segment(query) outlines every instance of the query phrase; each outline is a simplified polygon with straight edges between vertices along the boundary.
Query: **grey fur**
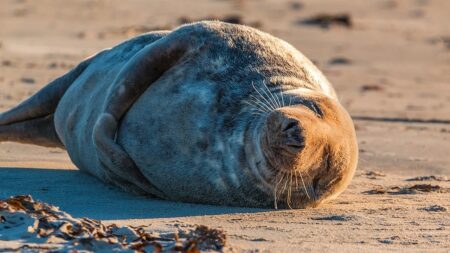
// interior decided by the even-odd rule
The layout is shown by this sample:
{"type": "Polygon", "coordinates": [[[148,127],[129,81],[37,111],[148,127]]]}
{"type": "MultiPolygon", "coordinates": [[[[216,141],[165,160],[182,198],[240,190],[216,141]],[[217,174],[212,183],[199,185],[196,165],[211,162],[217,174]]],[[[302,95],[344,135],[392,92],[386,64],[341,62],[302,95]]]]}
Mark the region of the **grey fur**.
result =
{"type": "MultiPolygon", "coordinates": [[[[316,104],[302,96],[302,90],[312,91],[338,103],[333,89],[326,79],[309,60],[287,43],[270,35],[248,27],[211,21],[183,25],[172,32],[156,32],[143,35],[127,41],[113,48],[101,52],[58,80],[18,107],[0,115],[0,140],[16,140],[43,145],[50,142],[57,146],[60,140],[79,169],[89,173],[106,182],[115,184],[129,191],[149,194],[166,199],[198,203],[260,207],[271,207],[274,202],[274,179],[276,174],[270,166],[260,142],[265,128],[266,121],[272,112],[284,106],[302,105],[320,114],[316,104]],[[47,126],[50,133],[33,133],[34,139],[21,134],[15,124],[54,115],[54,125],[47,126]],[[51,137],[54,132],[59,136],[59,141],[51,137]]],[[[356,165],[352,156],[348,171],[342,173],[352,174],[356,165]]],[[[307,192],[298,194],[298,198],[306,196],[307,192]]],[[[305,207],[299,202],[298,207],[305,207]]]]}

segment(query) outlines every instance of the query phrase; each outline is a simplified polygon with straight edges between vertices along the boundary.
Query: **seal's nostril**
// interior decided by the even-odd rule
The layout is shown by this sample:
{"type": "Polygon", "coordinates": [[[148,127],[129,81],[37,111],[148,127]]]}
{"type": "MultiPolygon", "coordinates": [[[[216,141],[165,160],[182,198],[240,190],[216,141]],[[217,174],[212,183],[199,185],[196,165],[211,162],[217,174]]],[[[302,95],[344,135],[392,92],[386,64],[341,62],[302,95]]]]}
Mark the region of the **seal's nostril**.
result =
{"type": "Polygon", "coordinates": [[[296,121],[289,121],[289,123],[284,127],[283,131],[285,132],[291,129],[298,127],[298,122],[296,121]]]}
{"type": "Polygon", "coordinates": [[[304,147],[305,145],[304,146],[304,141],[302,137],[300,136],[289,136],[285,144],[289,146],[291,146],[304,147]]]}
{"type": "Polygon", "coordinates": [[[294,119],[286,119],[283,125],[282,130],[282,136],[283,140],[282,143],[283,147],[282,148],[292,154],[296,154],[300,152],[305,146],[304,136],[303,138],[301,128],[298,120],[294,119]]]}

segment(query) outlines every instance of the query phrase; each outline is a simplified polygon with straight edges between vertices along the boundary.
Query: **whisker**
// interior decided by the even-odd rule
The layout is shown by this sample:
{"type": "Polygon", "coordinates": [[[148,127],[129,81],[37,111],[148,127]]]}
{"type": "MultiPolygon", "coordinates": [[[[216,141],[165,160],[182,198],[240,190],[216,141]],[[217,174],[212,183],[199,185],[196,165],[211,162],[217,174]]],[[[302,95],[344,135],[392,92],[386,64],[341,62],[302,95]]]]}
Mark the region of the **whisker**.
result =
{"type": "Polygon", "coordinates": [[[274,96],[279,106],[278,108],[281,108],[282,106],[282,104],[279,98],[278,94],[274,94],[268,87],[269,86],[265,85],[270,93],[271,93],[272,96],[274,96]]]}
{"type": "MultiPolygon", "coordinates": [[[[277,209],[278,209],[277,202],[277,192],[278,186],[281,182],[283,178],[282,176],[281,178],[275,186],[274,189],[274,208],[277,209]]],[[[275,181],[276,179],[277,181],[277,179],[279,175],[277,173],[275,181]]]]}
{"type": "MultiPolygon", "coordinates": [[[[277,101],[278,101],[279,107],[279,108],[283,107],[283,105],[281,101],[280,102],[279,94],[273,94],[274,93],[272,92],[270,93],[274,95],[277,101]]],[[[282,89],[280,85],[280,91],[282,89]]]]}
{"type": "Polygon", "coordinates": [[[283,88],[280,86],[281,98],[282,106],[285,107],[284,96],[283,92],[283,88]]]}
{"type": "Polygon", "coordinates": [[[267,113],[265,112],[264,112],[258,109],[254,108],[252,108],[252,109],[249,113],[252,115],[259,116],[263,116],[267,113]]]}
{"type": "Polygon", "coordinates": [[[269,112],[273,110],[267,103],[265,103],[255,96],[254,95],[250,95],[251,98],[255,100],[255,102],[257,102],[262,106],[269,112]]]}
{"type": "MultiPolygon", "coordinates": [[[[288,181],[289,181],[287,177],[287,174],[284,174],[284,175],[286,178],[283,189],[282,190],[280,194],[280,197],[282,197],[284,193],[285,193],[287,189],[288,181]]],[[[287,199],[287,195],[286,193],[286,197],[287,199]]]]}
{"type": "Polygon", "coordinates": [[[258,105],[251,105],[254,106],[250,109],[255,112],[255,111],[260,113],[263,114],[267,113],[267,110],[266,110],[258,105]]]}
{"type": "Polygon", "coordinates": [[[287,204],[290,209],[292,209],[291,205],[292,191],[292,175],[294,174],[290,173],[290,178],[288,191],[287,200],[287,204]]]}
{"type": "Polygon", "coordinates": [[[297,171],[295,171],[295,177],[294,175],[296,185],[296,189],[298,189],[298,182],[297,171]]]}
{"type": "Polygon", "coordinates": [[[274,190],[274,195],[273,193],[274,197],[274,209],[278,209],[277,202],[276,190],[274,190]]]}
{"type": "Polygon", "coordinates": [[[267,90],[269,94],[272,98],[273,101],[276,106],[276,108],[280,108],[282,106],[279,104],[279,100],[275,98],[275,97],[268,87],[264,81],[263,80],[263,84],[266,89],[267,90]]]}
{"type": "Polygon", "coordinates": [[[308,191],[304,182],[301,172],[299,170],[299,174],[304,188],[306,194],[309,200],[310,199],[311,199],[309,195],[308,191]]]}
{"type": "MultiPolygon", "coordinates": [[[[273,190],[274,192],[273,191],[274,199],[274,209],[278,209],[277,204],[277,196],[276,194],[277,190],[278,184],[279,183],[275,184],[275,186],[273,190]]],[[[276,175],[275,182],[277,179],[278,175],[276,175]]]]}
{"type": "Polygon", "coordinates": [[[271,94],[273,96],[274,96],[279,106],[278,108],[281,108],[282,106],[282,104],[279,98],[278,94],[274,94],[268,87],[269,86],[265,85],[271,94]]]}
{"type": "MultiPolygon", "coordinates": [[[[317,196],[311,183],[308,188],[310,189],[312,196],[314,201],[317,200],[317,196]]],[[[307,173],[308,178],[309,176],[308,171],[307,173]]]]}
{"type": "Polygon", "coordinates": [[[280,174],[282,175],[280,183],[280,187],[277,192],[277,198],[280,197],[282,197],[283,189],[282,187],[281,189],[281,184],[283,183],[285,176],[285,174],[283,173],[280,174]]]}
{"type": "Polygon", "coordinates": [[[249,101],[244,101],[242,102],[249,105],[253,108],[252,109],[265,113],[263,112],[267,112],[265,108],[264,110],[264,108],[257,104],[253,104],[249,101]]]}
{"type": "Polygon", "coordinates": [[[260,116],[264,115],[264,113],[258,112],[252,112],[251,114],[256,116],[260,116]]]}
{"type": "MultiPolygon", "coordinates": [[[[266,89],[261,89],[264,94],[264,97],[268,99],[268,100],[275,109],[277,108],[276,102],[275,104],[272,98],[271,100],[271,98],[270,93],[269,95],[266,91],[266,89]]],[[[263,83],[264,85],[264,82],[263,83]]]]}
{"type": "Polygon", "coordinates": [[[313,196],[313,199],[314,201],[317,200],[317,196],[315,192],[313,187],[312,186],[311,184],[309,187],[311,192],[313,196]]]}
{"type": "Polygon", "coordinates": [[[277,184],[278,185],[281,183],[284,176],[284,174],[282,174],[281,173],[276,175],[278,176],[277,177],[281,174],[281,175],[281,177],[277,184]]]}
{"type": "Polygon", "coordinates": [[[276,106],[272,106],[274,105],[269,101],[268,101],[266,97],[262,95],[254,85],[252,81],[252,86],[256,92],[260,95],[262,99],[264,99],[265,102],[266,100],[266,105],[268,105],[271,109],[272,110],[276,110],[276,106]]]}
{"type": "Polygon", "coordinates": [[[266,112],[267,114],[267,112],[257,108],[253,108],[252,111],[253,115],[254,114],[264,115],[266,112]]]}

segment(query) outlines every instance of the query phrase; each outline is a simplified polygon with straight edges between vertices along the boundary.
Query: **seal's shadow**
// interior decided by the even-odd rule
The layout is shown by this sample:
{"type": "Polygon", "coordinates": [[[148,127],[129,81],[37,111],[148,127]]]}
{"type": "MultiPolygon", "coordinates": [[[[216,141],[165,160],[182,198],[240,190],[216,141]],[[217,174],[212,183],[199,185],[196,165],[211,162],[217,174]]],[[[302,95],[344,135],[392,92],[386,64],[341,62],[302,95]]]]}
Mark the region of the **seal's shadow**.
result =
{"type": "Polygon", "coordinates": [[[43,201],[55,206],[59,206],[61,210],[65,211],[75,217],[88,217],[94,219],[109,220],[155,218],[180,217],[206,215],[211,215],[237,213],[250,213],[268,211],[263,209],[242,208],[201,205],[175,202],[160,200],[142,196],[137,196],[120,190],[112,186],[107,185],[92,177],[77,170],[64,170],[28,168],[0,168],[0,197],[3,199],[15,195],[31,195],[36,200],[43,201]]]}

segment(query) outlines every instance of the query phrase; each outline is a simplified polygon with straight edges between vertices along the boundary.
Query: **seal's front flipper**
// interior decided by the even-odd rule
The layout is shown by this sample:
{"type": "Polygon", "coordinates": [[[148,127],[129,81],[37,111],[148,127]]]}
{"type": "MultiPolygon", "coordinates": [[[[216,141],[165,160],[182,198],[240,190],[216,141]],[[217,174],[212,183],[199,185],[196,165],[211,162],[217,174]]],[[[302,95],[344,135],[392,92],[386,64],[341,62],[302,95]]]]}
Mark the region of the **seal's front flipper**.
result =
{"type": "Polygon", "coordinates": [[[120,145],[115,142],[116,133],[121,119],[128,109],[149,86],[194,49],[200,46],[198,39],[190,34],[187,35],[182,33],[174,33],[159,40],[144,48],[136,55],[131,60],[121,71],[116,79],[112,88],[111,88],[102,110],[103,112],[95,125],[93,133],[93,140],[96,147],[98,158],[105,168],[105,170],[109,170],[111,174],[119,176],[123,180],[133,183],[148,193],[161,197],[165,196],[153,187],[139,170],[133,161],[120,145]]]}
{"type": "Polygon", "coordinates": [[[60,100],[66,91],[70,86],[79,76],[89,64],[90,58],[80,64],[68,73],[56,79],[32,96],[26,100],[10,110],[0,114],[0,142],[5,141],[13,141],[50,147],[64,147],[56,133],[53,119],[53,115],[60,100]]]}

